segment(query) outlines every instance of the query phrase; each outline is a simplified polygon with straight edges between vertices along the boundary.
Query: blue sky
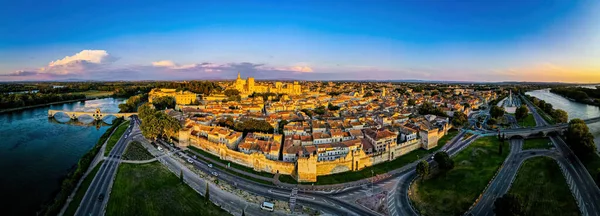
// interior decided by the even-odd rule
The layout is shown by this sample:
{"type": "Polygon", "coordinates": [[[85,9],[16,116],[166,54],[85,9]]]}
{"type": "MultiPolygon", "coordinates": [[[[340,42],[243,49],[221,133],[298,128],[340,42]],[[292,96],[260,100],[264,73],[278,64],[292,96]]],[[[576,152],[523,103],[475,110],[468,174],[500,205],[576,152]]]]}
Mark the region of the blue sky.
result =
{"type": "Polygon", "coordinates": [[[600,25],[597,13],[600,9],[598,1],[550,0],[497,1],[485,0],[470,0],[394,1],[390,0],[360,1],[325,0],[321,1],[103,1],[94,2],[74,1],[25,1],[0,3],[0,80],[89,79],[207,79],[234,78],[238,70],[245,76],[268,79],[284,78],[309,79],[412,79],[438,80],[501,81],[505,80],[536,81],[599,82],[600,76],[600,25]]]}

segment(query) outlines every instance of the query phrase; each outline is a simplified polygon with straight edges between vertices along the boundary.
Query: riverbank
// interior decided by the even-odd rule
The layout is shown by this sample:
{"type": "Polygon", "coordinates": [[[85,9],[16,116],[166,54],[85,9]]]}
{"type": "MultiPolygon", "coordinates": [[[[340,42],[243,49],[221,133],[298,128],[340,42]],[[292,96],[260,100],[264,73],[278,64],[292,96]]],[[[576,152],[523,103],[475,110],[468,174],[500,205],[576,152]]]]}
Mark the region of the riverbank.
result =
{"type": "Polygon", "coordinates": [[[47,103],[35,105],[26,106],[22,107],[0,110],[0,114],[2,113],[6,113],[10,112],[23,110],[33,108],[41,107],[59,104],[77,102],[89,100],[86,98],[81,98],[83,99],[78,99],[72,100],[62,101],[47,103]]]}
{"type": "Polygon", "coordinates": [[[57,215],[67,200],[69,195],[71,194],[85,173],[88,169],[94,158],[98,153],[103,145],[109,138],[114,130],[116,130],[123,120],[115,119],[113,126],[104,133],[97,142],[95,146],[80,158],[74,171],[68,174],[66,178],[62,181],[60,190],[57,193],[54,199],[50,203],[43,206],[41,211],[39,215],[57,215]]]}

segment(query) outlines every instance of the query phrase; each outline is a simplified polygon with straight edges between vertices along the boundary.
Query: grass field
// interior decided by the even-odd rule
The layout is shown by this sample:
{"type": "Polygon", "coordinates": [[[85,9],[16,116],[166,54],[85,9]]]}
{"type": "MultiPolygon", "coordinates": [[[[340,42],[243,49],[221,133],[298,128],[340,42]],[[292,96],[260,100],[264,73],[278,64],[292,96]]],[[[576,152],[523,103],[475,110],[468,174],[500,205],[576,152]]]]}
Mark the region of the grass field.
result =
{"type": "Polygon", "coordinates": [[[194,190],[185,184],[181,183],[179,178],[157,162],[145,164],[122,164],[119,166],[106,211],[106,215],[195,215],[229,215],[223,210],[206,200],[194,190]]]}
{"type": "Polygon", "coordinates": [[[535,127],[536,125],[536,123],[533,114],[528,114],[525,119],[519,121],[518,124],[522,127],[535,127]]]}
{"type": "MultiPolygon", "coordinates": [[[[321,185],[336,184],[360,180],[366,178],[372,177],[372,175],[383,174],[411,163],[421,158],[438,150],[439,149],[459,133],[457,130],[450,130],[447,135],[441,138],[438,142],[438,146],[430,150],[418,149],[397,158],[392,161],[379,164],[358,171],[354,171],[322,176],[318,176],[315,185],[321,185]]],[[[278,179],[282,182],[294,184],[297,183],[291,176],[285,176],[283,175],[278,179]]],[[[314,184],[312,183],[302,183],[305,184],[314,184]]]]}
{"type": "Polygon", "coordinates": [[[528,139],[524,140],[524,143],[522,147],[523,150],[532,149],[549,149],[555,145],[548,145],[551,141],[549,138],[545,137],[544,138],[540,138],[528,139]]]}
{"type": "Polygon", "coordinates": [[[553,159],[546,157],[535,157],[527,160],[523,163],[509,192],[519,197],[524,207],[525,215],[537,215],[544,216],[559,215],[563,216],[574,215],[579,215],[579,210],[562,173],[558,165],[553,159]]]}
{"type": "Polygon", "coordinates": [[[413,202],[422,215],[459,215],[464,213],[474,202],[476,198],[480,195],[508,155],[508,151],[504,151],[502,155],[498,154],[498,148],[499,142],[496,137],[482,137],[475,141],[453,158],[456,167],[445,175],[437,175],[423,181],[417,180],[411,189],[410,197],[413,202]]]}
{"type": "Polygon", "coordinates": [[[104,155],[107,156],[114,147],[115,146],[117,142],[125,132],[127,129],[129,125],[129,121],[126,121],[119,125],[112,135],[108,140],[105,151],[104,155]]]}
{"type": "Polygon", "coordinates": [[[590,158],[585,160],[581,160],[581,161],[584,165],[588,171],[591,176],[596,180],[596,184],[600,187],[600,178],[596,176],[600,175],[600,156],[597,155],[599,154],[593,154],[590,158]]]}
{"type": "Polygon", "coordinates": [[[142,144],[136,141],[130,143],[129,144],[123,156],[124,161],[125,160],[148,160],[154,158],[142,145],[142,144]]]}
{"type": "Polygon", "coordinates": [[[64,214],[65,215],[67,216],[74,215],[79,205],[94,177],[103,163],[103,161],[102,161],[96,165],[89,175],[87,175],[78,189],[73,199],[70,203],[64,214]]]}

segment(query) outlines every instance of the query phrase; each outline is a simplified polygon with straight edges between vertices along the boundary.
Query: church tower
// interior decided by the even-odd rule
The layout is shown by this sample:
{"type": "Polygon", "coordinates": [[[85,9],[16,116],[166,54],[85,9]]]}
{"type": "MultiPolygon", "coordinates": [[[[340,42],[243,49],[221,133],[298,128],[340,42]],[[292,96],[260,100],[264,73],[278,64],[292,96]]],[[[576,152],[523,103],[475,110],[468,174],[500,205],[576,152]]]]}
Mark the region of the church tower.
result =
{"type": "Polygon", "coordinates": [[[238,73],[237,78],[239,81],[241,79],[241,75],[239,71],[238,73]]]}

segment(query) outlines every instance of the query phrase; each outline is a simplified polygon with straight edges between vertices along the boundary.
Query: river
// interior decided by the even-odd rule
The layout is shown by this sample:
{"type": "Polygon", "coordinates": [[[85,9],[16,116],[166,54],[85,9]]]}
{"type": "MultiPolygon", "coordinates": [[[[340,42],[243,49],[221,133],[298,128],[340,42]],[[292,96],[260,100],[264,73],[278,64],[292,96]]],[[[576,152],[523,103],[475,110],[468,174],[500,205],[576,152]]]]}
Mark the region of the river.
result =
{"type": "MultiPolygon", "coordinates": [[[[576,118],[583,119],[598,117],[600,116],[600,109],[599,107],[576,102],[569,100],[559,95],[553,93],[548,90],[550,89],[543,89],[527,92],[525,93],[527,94],[543,100],[553,105],[553,107],[557,109],[561,109],[567,112],[569,116],[569,120],[576,118]]],[[[596,123],[588,125],[590,132],[594,135],[595,139],[594,140],[599,150],[600,148],[600,123],[596,123]]]]}
{"type": "MultiPolygon", "coordinates": [[[[66,115],[58,116],[54,119],[48,119],[47,114],[48,109],[55,109],[75,111],[93,111],[98,107],[104,112],[119,112],[118,105],[126,100],[120,99],[106,98],[101,99],[45,106],[0,114],[0,171],[3,175],[0,179],[0,192],[3,196],[1,206],[2,215],[34,215],[42,204],[54,198],[54,194],[59,190],[61,181],[74,167],[79,159],[95,145],[101,135],[111,126],[107,124],[85,124],[93,122],[92,118],[83,119],[83,123],[70,121],[66,115]]],[[[107,117],[106,121],[110,123],[113,118],[107,117]]]]}

